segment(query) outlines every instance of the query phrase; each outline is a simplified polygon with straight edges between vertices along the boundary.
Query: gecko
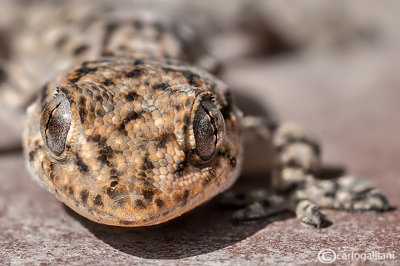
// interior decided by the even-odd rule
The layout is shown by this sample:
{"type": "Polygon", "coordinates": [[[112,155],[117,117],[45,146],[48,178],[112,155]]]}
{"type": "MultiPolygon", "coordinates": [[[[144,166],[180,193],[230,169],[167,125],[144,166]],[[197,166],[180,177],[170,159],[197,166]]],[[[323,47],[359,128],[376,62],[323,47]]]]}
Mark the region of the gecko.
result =
{"type": "Polygon", "coordinates": [[[155,18],[129,16],[125,18],[96,19],[92,17],[85,25],[79,22],[75,25],[78,32],[71,40],[58,36],[54,42],[67,56],[73,58],[66,67],[43,85],[34,102],[28,107],[23,136],[24,155],[33,178],[75,212],[97,223],[127,227],[149,226],[166,222],[191,210],[231,187],[240,175],[243,158],[243,135],[249,132],[258,136],[273,148],[271,192],[249,197],[247,206],[242,206],[234,215],[239,221],[267,217],[282,207],[293,212],[302,224],[320,228],[326,219],[320,209],[329,208],[353,211],[383,211],[389,209],[389,202],[385,196],[362,179],[348,176],[327,180],[320,179],[320,147],[315,138],[299,126],[289,123],[268,123],[261,118],[246,116],[238,108],[228,86],[216,76],[217,66],[196,34],[187,34],[187,29],[178,23],[155,18]]]}

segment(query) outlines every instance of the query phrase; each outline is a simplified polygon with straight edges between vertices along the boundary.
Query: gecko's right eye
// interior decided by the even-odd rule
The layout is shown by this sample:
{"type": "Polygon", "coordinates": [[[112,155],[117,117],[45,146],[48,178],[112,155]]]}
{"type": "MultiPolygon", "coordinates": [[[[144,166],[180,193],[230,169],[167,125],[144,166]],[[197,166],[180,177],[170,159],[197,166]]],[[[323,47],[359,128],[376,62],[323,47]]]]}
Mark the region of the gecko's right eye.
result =
{"type": "Polygon", "coordinates": [[[65,144],[67,137],[71,124],[71,114],[70,103],[65,96],[60,94],[58,95],[47,104],[41,115],[40,122],[40,129],[42,137],[47,147],[54,155],[59,156],[61,155],[65,148],[65,144]]]}
{"type": "Polygon", "coordinates": [[[219,109],[208,99],[205,99],[201,101],[195,113],[195,116],[193,122],[193,131],[195,139],[197,152],[199,156],[203,161],[207,161],[211,159],[214,155],[221,144],[225,134],[225,122],[223,117],[219,109]]]}

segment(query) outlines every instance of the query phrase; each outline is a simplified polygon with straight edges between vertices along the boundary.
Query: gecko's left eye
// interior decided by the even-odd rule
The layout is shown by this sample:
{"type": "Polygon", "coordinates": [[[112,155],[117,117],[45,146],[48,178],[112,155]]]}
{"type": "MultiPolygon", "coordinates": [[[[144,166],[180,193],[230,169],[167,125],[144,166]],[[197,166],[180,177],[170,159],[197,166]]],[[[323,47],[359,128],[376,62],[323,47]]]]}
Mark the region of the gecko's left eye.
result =
{"type": "Polygon", "coordinates": [[[196,144],[197,153],[202,160],[206,161],[211,159],[215,154],[224,137],[225,133],[225,122],[223,117],[219,109],[208,99],[203,99],[195,112],[195,116],[193,122],[193,131],[196,144]]]}
{"type": "Polygon", "coordinates": [[[63,95],[58,95],[49,102],[43,111],[41,115],[40,122],[40,129],[42,137],[47,147],[54,155],[59,156],[61,155],[65,148],[65,144],[67,137],[71,124],[71,115],[70,104],[67,98],[63,95]]]}

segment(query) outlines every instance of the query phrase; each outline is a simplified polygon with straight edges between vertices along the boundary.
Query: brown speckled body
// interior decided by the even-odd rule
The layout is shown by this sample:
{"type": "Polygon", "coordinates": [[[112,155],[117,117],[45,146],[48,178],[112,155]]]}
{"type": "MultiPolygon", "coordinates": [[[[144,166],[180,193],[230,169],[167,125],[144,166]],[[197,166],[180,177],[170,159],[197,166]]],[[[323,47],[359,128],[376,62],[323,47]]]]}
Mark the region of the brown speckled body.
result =
{"type": "Polygon", "coordinates": [[[86,61],[73,70],[60,76],[57,81],[49,83],[44,89],[41,96],[29,110],[29,122],[25,135],[25,145],[31,166],[38,177],[58,198],[80,214],[98,222],[116,225],[136,226],[156,224],[171,219],[200,204],[231,185],[237,177],[240,158],[240,148],[237,115],[232,107],[226,86],[212,75],[200,69],[171,60],[152,57],[126,57],[110,56],[91,61],[86,61]],[[194,117],[193,112],[201,100],[207,98],[212,98],[225,117],[226,135],[222,146],[215,157],[208,162],[204,162],[197,156],[192,126],[194,117]],[[72,122],[63,154],[58,158],[48,151],[40,134],[38,120],[47,103],[60,94],[65,95],[71,106],[72,122]]]}

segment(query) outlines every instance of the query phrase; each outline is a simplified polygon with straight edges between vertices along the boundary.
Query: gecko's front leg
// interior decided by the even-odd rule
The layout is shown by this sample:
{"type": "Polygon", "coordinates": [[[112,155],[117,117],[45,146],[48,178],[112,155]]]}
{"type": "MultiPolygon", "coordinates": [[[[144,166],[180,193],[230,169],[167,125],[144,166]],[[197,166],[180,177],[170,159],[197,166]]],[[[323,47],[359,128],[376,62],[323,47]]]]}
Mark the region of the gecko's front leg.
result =
{"type": "Polygon", "coordinates": [[[389,203],[385,196],[380,192],[370,186],[365,180],[351,176],[345,176],[329,180],[324,180],[318,179],[320,172],[320,149],[318,144],[312,136],[296,125],[288,124],[281,124],[273,134],[272,142],[276,150],[276,168],[274,169],[273,182],[276,188],[282,191],[288,191],[291,195],[292,205],[299,220],[304,224],[319,227],[324,221],[324,215],[320,213],[320,208],[328,208],[352,211],[383,211],[389,209],[389,203]]]}
{"type": "MultiPolygon", "coordinates": [[[[325,215],[321,213],[320,208],[328,208],[352,211],[383,211],[389,209],[389,202],[383,194],[370,186],[365,180],[351,176],[345,176],[329,180],[320,180],[320,147],[314,137],[296,125],[290,124],[281,124],[275,127],[270,127],[255,118],[244,119],[244,125],[267,141],[271,142],[274,152],[274,167],[272,171],[272,188],[282,196],[286,196],[286,202],[289,210],[294,212],[302,224],[315,227],[319,227],[327,222],[325,215]]],[[[258,199],[254,199],[247,207],[240,210],[234,215],[237,221],[237,216],[244,220],[248,220],[269,216],[275,213],[267,210],[263,210],[259,207],[277,209],[270,199],[268,204],[262,204],[255,208],[255,204],[262,202],[258,199]]],[[[277,197],[270,193],[270,197],[277,197]]],[[[264,202],[267,197],[264,195],[264,202]]],[[[278,202],[282,207],[282,202],[278,202]]]]}

